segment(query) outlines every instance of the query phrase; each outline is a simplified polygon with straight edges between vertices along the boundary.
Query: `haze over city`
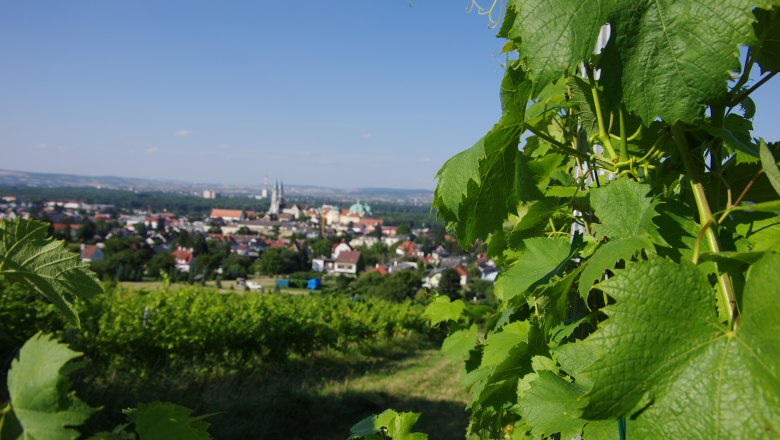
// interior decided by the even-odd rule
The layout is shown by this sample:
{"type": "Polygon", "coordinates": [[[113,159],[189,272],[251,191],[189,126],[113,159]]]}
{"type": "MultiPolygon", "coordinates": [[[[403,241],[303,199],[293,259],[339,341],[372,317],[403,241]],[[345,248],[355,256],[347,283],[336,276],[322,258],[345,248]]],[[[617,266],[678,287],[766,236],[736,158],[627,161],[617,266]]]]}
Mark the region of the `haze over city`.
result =
{"type": "MultiPolygon", "coordinates": [[[[0,83],[0,147],[4,153],[3,168],[28,171],[260,185],[264,175],[279,176],[292,184],[344,187],[434,188],[434,175],[446,159],[475,142],[497,121],[500,111],[498,95],[505,57],[487,17],[467,10],[469,2],[433,2],[393,0],[378,2],[232,2],[226,5],[203,1],[164,1],[105,2],[81,1],[7,2],[0,6],[0,51],[3,57],[3,79],[0,83]]],[[[759,110],[754,134],[774,141],[780,138],[772,106],[780,94],[777,83],[771,82],[754,96],[759,110]]]]}

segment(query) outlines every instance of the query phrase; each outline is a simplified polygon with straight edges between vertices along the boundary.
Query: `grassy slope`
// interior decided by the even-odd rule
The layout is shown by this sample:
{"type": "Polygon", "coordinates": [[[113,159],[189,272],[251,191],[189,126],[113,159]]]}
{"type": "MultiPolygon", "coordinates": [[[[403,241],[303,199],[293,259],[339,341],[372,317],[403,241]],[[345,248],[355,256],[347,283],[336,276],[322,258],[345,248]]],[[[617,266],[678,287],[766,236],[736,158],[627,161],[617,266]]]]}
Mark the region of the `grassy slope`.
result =
{"type": "Polygon", "coordinates": [[[325,353],[306,360],[265,368],[261,371],[218,371],[170,374],[163,371],[141,377],[128,373],[114,374],[103,381],[85,377],[79,392],[87,401],[110,402],[102,413],[92,419],[92,429],[106,429],[121,420],[119,416],[121,409],[139,401],[165,400],[180,403],[195,409],[199,413],[221,412],[209,418],[212,434],[218,439],[273,438],[296,439],[345,439],[351,425],[365,417],[388,408],[424,413],[417,424],[417,430],[429,433],[432,440],[463,438],[467,421],[465,410],[466,397],[458,383],[460,367],[447,359],[434,348],[417,344],[394,342],[375,347],[372,353],[325,353]]]}

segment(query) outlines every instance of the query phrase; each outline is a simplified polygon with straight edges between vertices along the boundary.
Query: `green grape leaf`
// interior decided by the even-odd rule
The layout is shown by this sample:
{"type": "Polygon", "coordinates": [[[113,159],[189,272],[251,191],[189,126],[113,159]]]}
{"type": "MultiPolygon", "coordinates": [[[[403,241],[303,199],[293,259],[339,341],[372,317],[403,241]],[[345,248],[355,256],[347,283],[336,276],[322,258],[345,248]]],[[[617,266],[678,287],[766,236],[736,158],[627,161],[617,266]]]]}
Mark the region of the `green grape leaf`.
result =
{"type": "Polygon", "coordinates": [[[457,221],[460,203],[467,194],[469,180],[479,180],[479,160],[484,157],[484,138],[478,141],[474,146],[455,155],[446,162],[437,173],[438,184],[435,190],[433,206],[446,221],[457,221]]]}
{"type": "Polygon", "coordinates": [[[606,270],[612,270],[620,260],[628,261],[639,251],[647,247],[646,241],[639,237],[632,237],[613,240],[601,245],[587,261],[579,282],[579,292],[583,300],[587,301],[587,297],[595,281],[600,281],[606,270]]]}
{"type": "Polygon", "coordinates": [[[655,250],[659,255],[667,256],[676,261],[683,259],[691,260],[693,253],[693,249],[697,235],[701,231],[701,227],[690,214],[696,210],[695,206],[680,200],[672,200],[668,199],[658,206],[659,215],[652,221],[659,227],[659,232],[668,246],[657,245],[655,250]]]}
{"type": "Polygon", "coordinates": [[[521,130],[518,126],[506,126],[499,124],[485,137],[484,146],[485,154],[479,164],[480,181],[470,180],[468,184],[468,194],[461,204],[456,227],[456,234],[461,246],[467,246],[479,238],[484,239],[492,232],[500,227],[509,214],[515,213],[518,201],[517,190],[517,178],[524,178],[517,173],[517,157],[520,153],[517,147],[521,130]]]}
{"type": "Polygon", "coordinates": [[[762,252],[720,252],[716,253],[710,252],[701,252],[699,259],[700,262],[706,262],[710,261],[718,263],[718,265],[725,264],[737,264],[748,265],[754,263],[765,254],[762,252]]]}
{"type": "Polygon", "coordinates": [[[780,70],[780,19],[773,13],[767,10],[757,9],[754,12],[757,21],[754,25],[756,35],[760,37],[759,44],[754,44],[751,48],[757,62],[761,68],[762,73],[780,70]]]}
{"type": "Polygon", "coordinates": [[[582,440],[622,440],[622,438],[619,434],[618,421],[614,420],[601,420],[597,421],[590,421],[585,425],[582,436],[582,440]]]}
{"type": "Polygon", "coordinates": [[[526,73],[521,63],[516,62],[510,64],[507,68],[501,84],[500,97],[502,110],[505,115],[511,115],[518,118],[517,122],[521,121],[524,114],[526,106],[530,97],[531,82],[528,78],[526,73]]]}
{"type": "Polygon", "coordinates": [[[567,158],[563,155],[552,153],[554,154],[547,154],[541,157],[535,158],[528,162],[528,166],[533,174],[533,178],[539,191],[539,196],[535,196],[531,199],[526,199],[522,201],[535,200],[541,198],[541,191],[544,191],[547,187],[551,178],[560,168],[562,161],[567,158]]]}
{"type": "Polygon", "coordinates": [[[780,220],[776,215],[766,216],[766,214],[750,213],[740,213],[746,216],[734,216],[734,219],[739,219],[740,223],[736,225],[736,232],[745,238],[748,244],[748,249],[737,249],[740,250],[748,250],[753,252],[770,251],[780,249],[780,220]]]}
{"type": "Polygon", "coordinates": [[[387,409],[378,415],[372,415],[360,421],[351,428],[351,434],[350,439],[381,440],[385,439],[387,434],[394,440],[424,440],[429,437],[425,434],[412,432],[413,427],[420,415],[419,413],[405,412],[399,413],[391,409],[387,409]]]}
{"type": "Polygon", "coordinates": [[[571,198],[577,196],[583,196],[587,194],[587,192],[582,190],[578,187],[574,186],[551,186],[546,190],[544,195],[547,197],[558,198],[571,198]]]}
{"type": "Polygon", "coordinates": [[[88,298],[102,291],[102,287],[86,264],[80,262],[78,254],[66,250],[62,241],[55,241],[47,237],[48,225],[38,221],[23,219],[5,219],[0,222],[0,272],[10,283],[19,283],[42,294],[73,322],[79,324],[78,316],[71,303],[71,296],[76,295],[83,298],[88,298]]]}
{"type": "Polygon", "coordinates": [[[584,402],[579,399],[589,390],[588,386],[582,384],[569,382],[550,371],[538,371],[536,379],[530,382],[530,387],[518,402],[519,412],[528,425],[532,427],[532,432],[538,439],[560,431],[562,439],[571,439],[581,433],[586,421],[580,418],[581,408],[584,402]]]}
{"type": "Polygon", "coordinates": [[[605,236],[611,239],[630,238],[638,237],[645,240],[649,247],[652,243],[666,244],[663,238],[659,235],[657,226],[651,221],[658,215],[656,211],[657,201],[647,195],[650,191],[649,185],[639,183],[629,179],[619,179],[599,188],[591,188],[590,197],[592,208],[602,224],[593,226],[597,235],[601,237],[605,236]]]}
{"type": "Polygon", "coordinates": [[[528,239],[524,241],[526,248],[519,256],[513,266],[499,277],[496,283],[496,296],[502,300],[509,300],[530,290],[537,286],[545,283],[565,269],[575,250],[568,240],[562,239],[550,239],[538,237],[528,239]]]}
{"type": "Polygon", "coordinates": [[[211,415],[205,415],[193,417],[191,409],[171,403],[157,401],[146,404],[140,404],[134,414],[135,429],[141,440],[156,440],[179,439],[207,440],[212,438],[208,432],[209,423],[202,420],[211,415]]]}
{"type": "Polygon", "coordinates": [[[522,343],[526,343],[528,339],[528,335],[530,328],[530,323],[526,321],[518,321],[502,326],[501,331],[495,332],[490,334],[485,341],[481,366],[494,366],[499,364],[505,360],[510,350],[522,343]]]}
{"type": "Polygon", "coordinates": [[[504,119],[470,149],[455,156],[444,165],[437,175],[438,183],[434,195],[433,207],[449,222],[454,225],[457,238],[461,246],[467,246],[479,238],[483,239],[500,226],[510,213],[516,212],[517,202],[517,178],[527,178],[518,174],[517,163],[519,137],[522,130],[518,124],[504,125],[508,121],[504,119]]]}
{"type": "Polygon", "coordinates": [[[568,83],[571,89],[571,100],[573,104],[577,105],[579,110],[577,114],[581,128],[588,133],[598,133],[598,122],[595,110],[596,109],[590,85],[582,78],[574,76],[570,78],[568,83]]]}
{"type": "Polygon", "coordinates": [[[776,161],[771,152],[764,141],[761,139],[759,148],[762,167],[770,182],[779,196],[780,194],[780,171],[777,166],[776,161]]]}
{"type": "Polygon", "coordinates": [[[629,265],[599,287],[617,301],[601,310],[609,317],[584,343],[590,346],[599,346],[608,356],[601,357],[582,373],[594,382],[583,416],[589,419],[609,418],[635,415],[632,431],[639,437],[656,438],[756,438],[780,431],[780,310],[775,306],[777,286],[780,282],[780,255],[768,254],[751,267],[744,290],[741,324],[735,332],[724,327],[717,318],[713,290],[702,273],[691,263],[680,264],[658,257],[629,265]]]}
{"type": "MultiPolygon", "coordinates": [[[[776,200],[778,196],[768,177],[764,172],[760,164],[760,160],[756,158],[756,163],[738,163],[724,170],[723,175],[733,192],[737,194],[743,191],[750,184],[744,200],[757,203],[760,202],[776,200]]],[[[721,200],[727,200],[727,189],[725,185],[721,193],[721,200]]]]}
{"type": "Polygon", "coordinates": [[[468,329],[463,329],[453,332],[442,342],[441,351],[455,361],[461,361],[468,358],[471,351],[476,345],[478,338],[478,330],[476,324],[472,324],[468,329]]]}
{"type": "MultiPolygon", "coordinates": [[[[638,1],[621,0],[612,2],[601,2],[602,11],[606,10],[609,18],[589,25],[597,27],[609,20],[612,36],[602,55],[602,81],[606,93],[614,101],[623,100],[629,110],[639,116],[647,125],[658,117],[670,124],[678,121],[693,122],[702,118],[705,104],[714,102],[725,91],[730,72],[740,70],[738,45],[750,43],[755,38],[752,30],[754,2],[743,0],[728,0],[719,2],[717,8],[703,7],[698,0],[678,0],[638,1]]],[[[578,24],[578,17],[573,17],[570,22],[578,24]]]]}
{"type": "Polygon", "coordinates": [[[7,406],[0,411],[0,439],[15,439],[22,438],[23,430],[18,420],[12,411],[5,411],[11,407],[7,406]]]}
{"type": "Polygon", "coordinates": [[[580,62],[592,53],[600,28],[607,20],[605,14],[615,2],[602,0],[587,0],[575,2],[564,0],[546,0],[535,2],[515,2],[517,15],[509,35],[510,39],[521,41],[521,52],[525,58],[534,81],[533,96],[537,95],[545,87],[567,74],[574,73],[580,62]]]}
{"type": "Polygon", "coordinates": [[[776,213],[780,212],[780,200],[774,200],[776,201],[763,202],[752,204],[742,204],[729,208],[729,211],[742,211],[761,212],[776,213]]]}
{"type": "Polygon", "coordinates": [[[542,232],[549,219],[553,218],[564,205],[558,200],[551,198],[540,198],[539,200],[523,205],[518,208],[518,220],[507,237],[507,241],[510,247],[520,248],[523,240],[542,232]]]}
{"type": "Polygon", "coordinates": [[[748,139],[744,139],[738,136],[738,134],[733,132],[727,128],[723,127],[706,127],[705,131],[713,136],[723,140],[726,146],[744,153],[752,157],[758,157],[759,153],[757,146],[748,139]]]}
{"type": "Polygon", "coordinates": [[[39,439],[74,439],[79,437],[79,433],[71,427],[81,426],[95,410],[76,397],[75,392],[69,391],[70,383],[67,376],[79,368],[79,364],[70,364],[68,362],[82,355],[53,339],[50,335],[38,333],[25,342],[20,350],[18,358],[13,360],[8,375],[8,389],[14,414],[23,431],[22,438],[39,439]]]}
{"type": "Polygon", "coordinates": [[[460,317],[465,307],[465,305],[462,300],[451,301],[450,298],[444,295],[438,295],[427,307],[422,315],[431,321],[431,326],[434,326],[441,322],[451,321],[457,321],[460,317]]]}
{"type": "Polygon", "coordinates": [[[475,411],[489,408],[498,409],[515,402],[517,398],[518,379],[527,373],[532,371],[531,360],[534,355],[541,355],[545,356],[549,355],[543,332],[539,326],[525,321],[517,321],[504,326],[502,331],[494,333],[488,336],[482,349],[482,355],[479,367],[471,370],[463,377],[462,381],[476,398],[472,400],[470,407],[475,411]]]}
{"type": "Polygon", "coordinates": [[[580,266],[561,277],[554,277],[546,284],[537,287],[527,299],[528,305],[544,315],[543,328],[546,334],[550,334],[553,328],[563,323],[571,309],[568,295],[574,282],[580,274],[583,266],[580,266]]]}

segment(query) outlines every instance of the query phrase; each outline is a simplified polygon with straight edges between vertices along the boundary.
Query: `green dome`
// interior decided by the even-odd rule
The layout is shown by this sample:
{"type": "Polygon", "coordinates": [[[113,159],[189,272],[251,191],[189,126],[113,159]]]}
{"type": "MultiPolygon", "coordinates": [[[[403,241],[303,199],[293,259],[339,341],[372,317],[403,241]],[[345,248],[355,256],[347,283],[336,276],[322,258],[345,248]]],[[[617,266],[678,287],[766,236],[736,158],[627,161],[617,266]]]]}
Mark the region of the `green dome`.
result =
{"type": "Polygon", "coordinates": [[[363,203],[358,199],[356,203],[352,205],[349,209],[349,214],[356,214],[360,216],[368,216],[372,215],[370,205],[363,203]]]}

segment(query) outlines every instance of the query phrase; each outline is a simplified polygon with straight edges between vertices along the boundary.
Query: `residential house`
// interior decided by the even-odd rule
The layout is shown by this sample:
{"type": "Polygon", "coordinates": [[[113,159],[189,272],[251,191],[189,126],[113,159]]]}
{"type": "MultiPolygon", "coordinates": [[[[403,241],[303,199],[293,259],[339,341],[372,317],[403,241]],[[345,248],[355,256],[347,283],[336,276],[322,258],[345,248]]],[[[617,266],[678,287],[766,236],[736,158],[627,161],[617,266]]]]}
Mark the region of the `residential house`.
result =
{"type": "Polygon", "coordinates": [[[337,243],[332,245],[331,256],[331,258],[336,259],[340,254],[340,253],[348,251],[353,251],[353,248],[347,243],[343,241],[339,243],[337,243]]]}
{"type": "Polygon", "coordinates": [[[469,274],[467,269],[463,266],[459,264],[454,267],[454,268],[460,277],[460,285],[465,287],[468,283],[469,279],[469,274]]]}
{"type": "Polygon", "coordinates": [[[284,208],[282,211],[282,213],[291,215],[293,219],[295,219],[299,218],[304,211],[302,207],[299,205],[292,205],[292,206],[284,208]]]}
{"type": "Polygon", "coordinates": [[[402,262],[395,261],[391,267],[390,265],[389,272],[392,274],[402,271],[407,270],[417,270],[417,262],[401,261],[402,262]]]}
{"type": "Polygon", "coordinates": [[[386,226],[382,225],[382,235],[386,237],[396,237],[397,233],[397,226],[386,226]]]}
{"type": "Polygon", "coordinates": [[[176,250],[172,252],[175,261],[175,265],[176,269],[182,272],[189,272],[194,262],[194,256],[192,248],[186,248],[179,246],[176,250]]]}
{"type": "MultiPolygon", "coordinates": [[[[442,273],[447,269],[443,268],[431,270],[423,279],[423,287],[430,288],[438,288],[439,284],[440,284],[442,273]]],[[[464,267],[460,265],[457,265],[452,268],[456,271],[460,277],[460,286],[467,286],[469,278],[468,274],[468,270],[464,267]]]]}
{"type": "Polygon", "coordinates": [[[366,272],[371,273],[369,272],[374,272],[378,273],[383,276],[387,276],[389,275],[389,271],[384,265],[376,264],[376,266],[372,268],[367,270],[366,272]]]}
{"type": "Polygon", "coordinates": [[[86,245],[88,244],[81,244],[80,249],[80,256],[82,262],[89,263],[95,261],[102,261],[105,257],[102,247],[96,244],[86,245]]]}
{"type": "Polygon", "coordinates": [[[355,275],[364,269],[364,264],[361,253],[358,251],[341,251],[335,259],[334,264],[334,273],[339,274],[344,274],[355,275]]]}
{"type": "Polygon", "coordinates": [[[417,244],[412,241],[408,241],[401,242],[396,249],[396,254],[407,257],[420,257],[425,254],[418,248],[417,244]]]}
{"type": "Polygon", "coordinates": [[[335,264],[335,260],[331,258],[321,256],[312,259],[312,271],[317,272],[330,273],[334,273],[335,264]]]}
{"type": "Polygon", "coordinates": [[[220,219],[227,223],[232,223],[242,221],[244,220],[244,214],[242,210],[218,209],[216,208],[211,211],[209,218],[213,220],[220,219]]]}

